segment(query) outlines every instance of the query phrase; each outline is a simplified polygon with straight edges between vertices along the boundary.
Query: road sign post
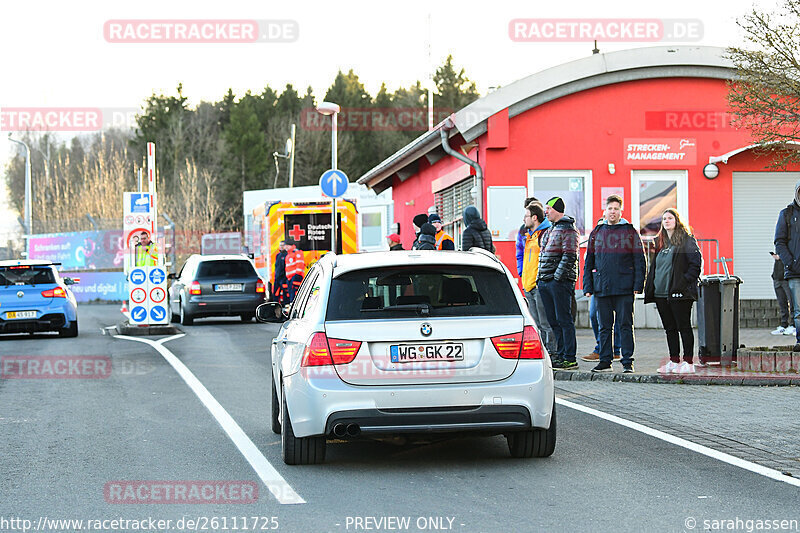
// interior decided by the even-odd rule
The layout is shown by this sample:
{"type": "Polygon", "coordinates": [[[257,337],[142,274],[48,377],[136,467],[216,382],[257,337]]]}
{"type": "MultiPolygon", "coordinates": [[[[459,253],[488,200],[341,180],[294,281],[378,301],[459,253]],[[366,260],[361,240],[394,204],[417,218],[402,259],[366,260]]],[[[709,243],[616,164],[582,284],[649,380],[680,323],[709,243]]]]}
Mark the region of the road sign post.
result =
{"type": "Polygon", "coordinates": [[[335,254],[337,250],[337,222],[336,199],[344,195],[348,187],[349,181],[345,173],[335,168],[335,158],[334,160],[334,168],[327,171],[320,177],[320,187],[324,195],[332,198],[332,250],[335,254]]]}

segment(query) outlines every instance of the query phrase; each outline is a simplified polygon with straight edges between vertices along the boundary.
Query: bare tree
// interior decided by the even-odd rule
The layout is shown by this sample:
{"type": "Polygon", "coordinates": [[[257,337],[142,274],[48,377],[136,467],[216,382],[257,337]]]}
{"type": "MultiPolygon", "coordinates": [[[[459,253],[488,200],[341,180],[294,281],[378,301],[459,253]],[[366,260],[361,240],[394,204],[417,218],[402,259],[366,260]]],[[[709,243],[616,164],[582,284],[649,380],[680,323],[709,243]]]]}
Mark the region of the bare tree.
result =
{"type": "Polygon", "coordinates": [[[787,148],[787,144],[800,143],[800,29],[800,0],[784,0],[782,8],[776,13],[761,12],[756,9],[736,22],[745,31],[745,38],[752,46],[748,48],[732,47],[728,49],[728,56],[737,68],[738,79],[731,81],[729,85],[729,103],[733,111],[735,125],[750,130],[755,143],[759,144],[762,150],[776,155],[774,166],[782,167],[791,162],[800,161],[800,152],[787,148]]]}

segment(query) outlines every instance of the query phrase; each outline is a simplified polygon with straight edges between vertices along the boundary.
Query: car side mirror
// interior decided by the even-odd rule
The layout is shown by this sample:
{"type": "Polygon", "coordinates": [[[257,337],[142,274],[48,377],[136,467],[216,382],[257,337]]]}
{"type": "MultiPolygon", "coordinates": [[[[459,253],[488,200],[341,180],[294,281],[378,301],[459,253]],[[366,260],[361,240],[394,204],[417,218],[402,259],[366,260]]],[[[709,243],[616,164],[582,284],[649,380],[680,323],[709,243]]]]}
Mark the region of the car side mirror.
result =
{"type": "Polygon", "coordinates": [[[267,302],[259,305],[256,309],[256,318],[258,322],[265,323],[279,323],[284,322],[287,318],[287,314],[281,304],[277,302],[267,302]]]}
{"type": "Polygon", "coordinates": [[[65,285],[69,286],[71,285],[75,285],[80,283],[80,278],[73,278],[67,277],[63,279],[65,285]]]}
{"type": "Polygon", "coordinates": [[[167,279],[171,280],[178,279],[178,277],[176,273],[170,273],[167,275],[167,279]]]}

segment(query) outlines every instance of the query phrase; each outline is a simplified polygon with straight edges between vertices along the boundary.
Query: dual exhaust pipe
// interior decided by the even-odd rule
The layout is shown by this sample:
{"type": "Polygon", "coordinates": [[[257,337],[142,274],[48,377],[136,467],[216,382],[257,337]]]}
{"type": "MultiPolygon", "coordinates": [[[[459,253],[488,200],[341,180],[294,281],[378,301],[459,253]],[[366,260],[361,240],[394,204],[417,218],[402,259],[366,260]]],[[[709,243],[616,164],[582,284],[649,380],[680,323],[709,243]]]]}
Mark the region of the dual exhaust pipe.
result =
{"type": "Polygon", "coordinates": [[[361,430],[359,425],[354,423],[346,424],[342,423],[338,423],[334,425],[332,432],[334,436],[339,438],[350,437],[355,437],[359,435],[361,430]]]}

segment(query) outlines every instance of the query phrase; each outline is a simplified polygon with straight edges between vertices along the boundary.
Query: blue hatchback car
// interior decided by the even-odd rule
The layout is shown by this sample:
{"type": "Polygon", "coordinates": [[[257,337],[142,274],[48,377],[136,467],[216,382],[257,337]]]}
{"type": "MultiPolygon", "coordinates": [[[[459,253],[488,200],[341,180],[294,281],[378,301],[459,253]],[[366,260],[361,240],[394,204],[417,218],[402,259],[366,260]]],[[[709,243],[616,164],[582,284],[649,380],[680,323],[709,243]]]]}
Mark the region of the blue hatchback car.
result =
{"type": "Polygon", "coordinates": [[[26,260],[0,260],[0,333],[30,333],[52,331],[58,332],[61,337],[76,337],[78,332],[77,302],[69,286],[77,283],[79,279],[62,278],[55,267],[59,264],[48,261],[26,260]]]}

